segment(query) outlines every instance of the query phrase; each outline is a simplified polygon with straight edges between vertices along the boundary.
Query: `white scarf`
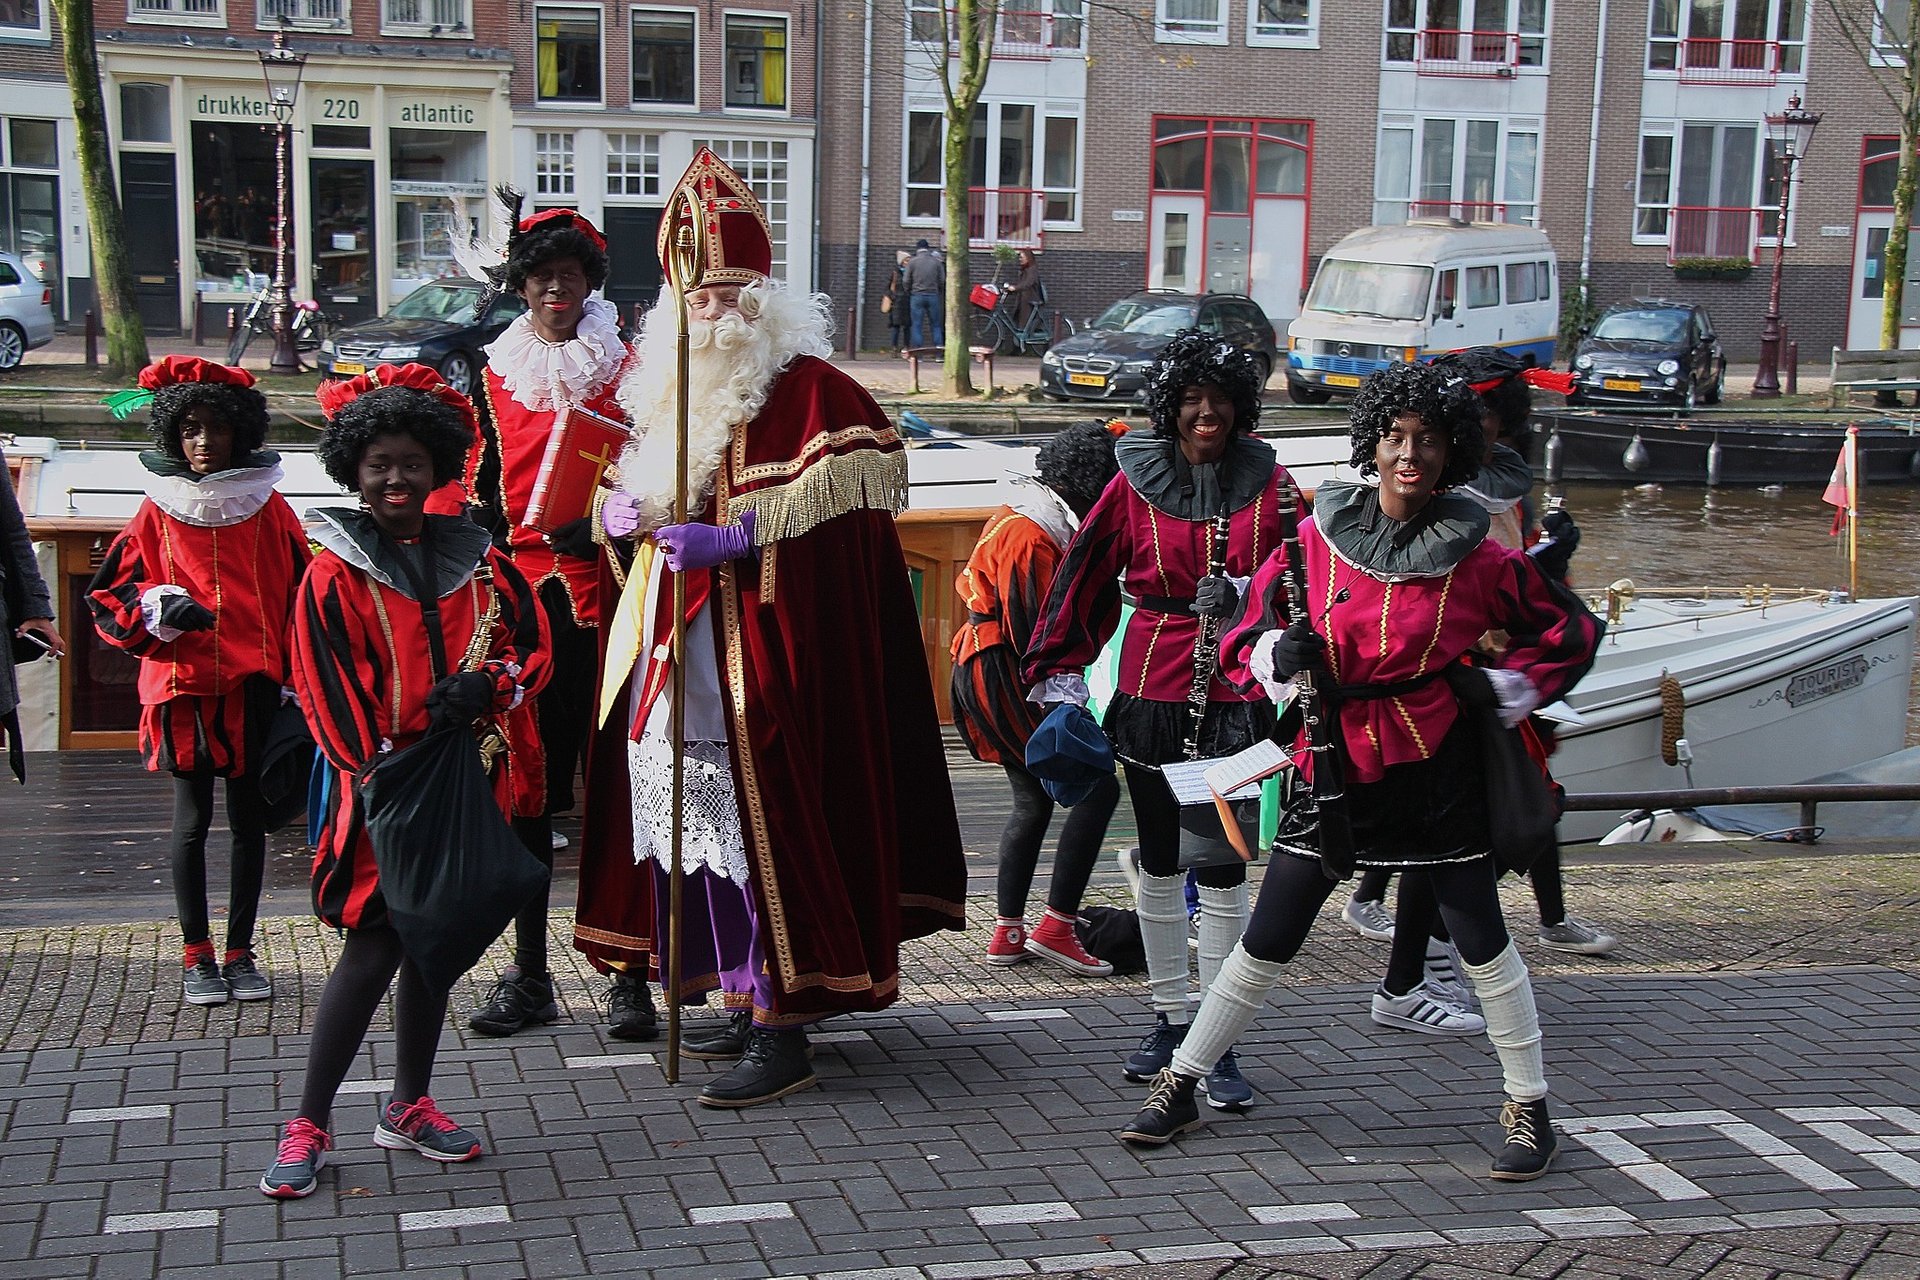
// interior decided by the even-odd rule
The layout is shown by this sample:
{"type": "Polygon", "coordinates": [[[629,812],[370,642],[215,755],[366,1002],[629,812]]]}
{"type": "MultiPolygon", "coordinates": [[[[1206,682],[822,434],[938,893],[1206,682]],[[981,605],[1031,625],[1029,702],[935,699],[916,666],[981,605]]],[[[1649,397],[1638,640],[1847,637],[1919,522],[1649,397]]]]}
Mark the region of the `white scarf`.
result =
{"type": "Polygon", "coordinates": [[[489,364],[513,398],[528,409],[538,412],[578,403],[599,391],[619,372],[627,357],[627,348],[620,338],[616,307],[603,299],[589,298],[574,339],[551,344],[534,333],[530,312],[519,316],[486,350],[489,364]]]}
{"type": "Polygon", "coordinates": [[[285,474],[278,460],[267,466],[230,469],[202,477],[179,475],[150,475],[146,486],[147,496],[166,514],[197,527],[224,527],[249,519],[264,506],[285,474]]]}

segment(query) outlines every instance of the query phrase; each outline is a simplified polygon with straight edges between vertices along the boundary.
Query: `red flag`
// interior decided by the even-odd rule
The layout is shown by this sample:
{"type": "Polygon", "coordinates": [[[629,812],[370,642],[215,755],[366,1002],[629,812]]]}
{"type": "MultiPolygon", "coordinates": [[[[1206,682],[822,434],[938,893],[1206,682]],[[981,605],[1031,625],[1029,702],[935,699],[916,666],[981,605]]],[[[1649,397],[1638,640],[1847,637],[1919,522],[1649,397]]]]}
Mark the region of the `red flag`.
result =
{"type": "Polygon", "coordinates": [[[1852,466],[1850,440],[1843,443],[1828,483],[1822,494],[1822,501],[1835,506],[1836,510],[1829,536],[1837,536],[1845,527],[1851,511],[1850,499],[1852,466]]]}

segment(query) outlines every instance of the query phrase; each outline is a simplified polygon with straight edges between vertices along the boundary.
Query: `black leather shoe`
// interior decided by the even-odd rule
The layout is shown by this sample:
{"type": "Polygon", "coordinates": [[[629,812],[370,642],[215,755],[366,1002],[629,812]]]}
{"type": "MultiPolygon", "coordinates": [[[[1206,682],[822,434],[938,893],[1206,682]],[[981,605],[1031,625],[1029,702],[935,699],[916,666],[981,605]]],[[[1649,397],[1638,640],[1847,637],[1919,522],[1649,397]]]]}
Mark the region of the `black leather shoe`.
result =
{"type": "Polygon", "coordinates": [[[1170,1067],[1160,1071],[1154,1078],[1146,1104],[1136,1118],[1120,1135],[1123,1141],[1137,1145],[1154,1146],[1165,1145],[1180,1133],[1199,1126],[1200,1119],[1195,1098],[1196,1079],[1178,1074],[1170,1067]]]}
{"type": "Polygon", "coordinates": [[[751,1026],[751,1012],[745,1008],[732,1012],[720,1026],[704,1025],[682,1039],[681,1052],[686,1057],[703,1060],[732,1061],[739,1059],[745,1052],[751,1026]]]}
{"type": "Polygon", "coordinates": [[[560,1017],[551,977],[546,974],[526,975],[511,966],[499,978],[484,1005],[469,1015],[469,1026],[477,1032],[491,1036],[508,1036],[531,1024],[550,1024],[560,1017]]]}
{"type": "Polygon", "coordinates": [[[800,1029],[778,1030],[750,1027],[745,1052],[732,1070],[703,1088],[697,1101],[708,1108],[743,1108],[771,1101],[817,1084],[817,1077],[808,1059],[806,1034],[800,1029]]]}
{"type": "Polygon", "coordinates": [[[643,1041],[655,1039],[658,1033],[656,1011],[644,976],[616,971],[609,992],[609,1019],[608,1034],[616,1039],[627,1041],[643,1041]]]}
{"type": "Polygon", "coordinates": [[[1505,1145],[1493,1162],[1489,1177],[1495,1180],[1519,1182],[1533,1180],[1547,1172],[1558,1145],[1557,1135],[1550,1121],[1544,1099],[1525,1102],[1510,1099],[1504,1104],[1500,1120],[1506,1135],[1505,1145]]]}

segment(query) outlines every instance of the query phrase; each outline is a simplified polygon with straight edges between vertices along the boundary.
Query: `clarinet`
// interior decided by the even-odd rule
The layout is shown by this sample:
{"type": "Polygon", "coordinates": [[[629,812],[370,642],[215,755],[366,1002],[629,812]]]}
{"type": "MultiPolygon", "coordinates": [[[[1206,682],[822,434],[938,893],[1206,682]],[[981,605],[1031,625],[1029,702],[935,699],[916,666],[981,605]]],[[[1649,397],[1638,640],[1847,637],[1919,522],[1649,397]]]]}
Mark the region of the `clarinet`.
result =
{"type": "MultiPolygon", "coordinates": [[[[1303,814],[1321,858],[1323,872],[1337,883],[1353,873],[1355,850],[1344,790],[1344,766],[1337,715],[1317,688],[1311,669],[1304,669],[1293,676],[1304,721],[1312,768],[1309,814],[1303,814]]],[[[1290,488],[1281,496],[1285,513],[1283,541],[1288,561],[1283,578],[1290,618],[1311,621],[1305,563],[1298,532],[1297,501],[1290,488]]]]}
{"type": "MultiPolygon", "coordinates": [[[[1194,675],[1188,699],[1190,722],[1185,744],[1185,754],[1188,759],[1197,759],[1200,753],[1199,744],[1211,683],[1215,674],[1220,636],[1225,620],[1203,616],[1199,620],[1199,628],[1193,656],[1194,675]]],[[[1223,510],[1211,523],[1212,543],[1208,575],[1214,577],[1225,576],[1231,517],[1223,510]]]]}

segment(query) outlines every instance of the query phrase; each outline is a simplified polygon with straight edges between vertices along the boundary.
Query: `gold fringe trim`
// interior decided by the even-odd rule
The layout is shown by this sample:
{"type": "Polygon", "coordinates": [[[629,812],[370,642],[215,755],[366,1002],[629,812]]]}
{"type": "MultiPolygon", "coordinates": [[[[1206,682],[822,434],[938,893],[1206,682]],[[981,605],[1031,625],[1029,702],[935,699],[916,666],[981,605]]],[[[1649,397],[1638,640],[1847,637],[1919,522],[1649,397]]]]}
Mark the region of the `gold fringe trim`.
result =
{"type": "Polygon", "coordinates": [[[862,509],[883,510],[896,515],[905,510],[908,498],[907,462],[904,453],[864,449],[821,459],[788,482],[727,499],[728,522],[736,524],[747,510],[755,512],[755,540],[762,548],[780,539],[799,537],[829,520],[862,509]]]}

